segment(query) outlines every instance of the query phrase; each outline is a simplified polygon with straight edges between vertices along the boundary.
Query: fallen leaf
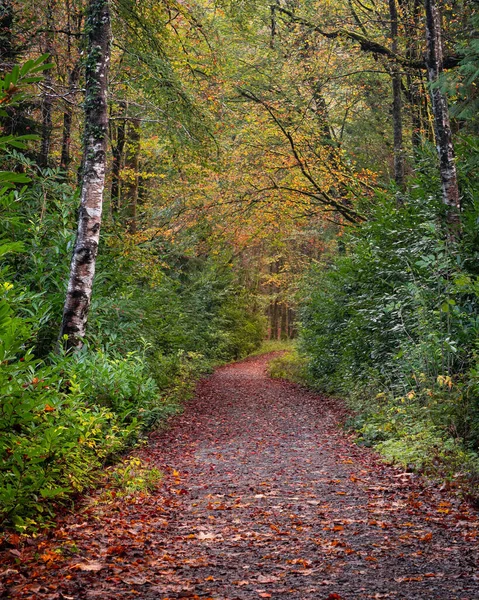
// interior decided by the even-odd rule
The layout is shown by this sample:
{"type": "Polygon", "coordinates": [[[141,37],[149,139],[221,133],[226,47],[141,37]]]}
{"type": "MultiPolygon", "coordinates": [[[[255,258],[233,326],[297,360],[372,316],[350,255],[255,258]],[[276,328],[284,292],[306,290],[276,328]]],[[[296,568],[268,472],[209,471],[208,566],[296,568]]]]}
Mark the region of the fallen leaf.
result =
{"type": "Polygon", "coordinates": [[[277,582],[279,579],[278,577],[272,576],[266,576],[260,575],[259,577],[258,575],[257,581],[264,584],[277,582]]]}
{"type": "Polygon", "coordinates": [[[215,534],[211,533],[209,533],[199,532],[197,536],[198,539],[201,540],[212,540],[216,539],[216,538],[215,534]]]}
{"type": "Polygon", "coordinates": [[[79,563],[75,564],[70,567],[71,569],[75,569],[83,571],[88,571],[97,572],[101,570],[107,566],[102,563],[98,562],[90,562],[88,563],[79,563]]]}

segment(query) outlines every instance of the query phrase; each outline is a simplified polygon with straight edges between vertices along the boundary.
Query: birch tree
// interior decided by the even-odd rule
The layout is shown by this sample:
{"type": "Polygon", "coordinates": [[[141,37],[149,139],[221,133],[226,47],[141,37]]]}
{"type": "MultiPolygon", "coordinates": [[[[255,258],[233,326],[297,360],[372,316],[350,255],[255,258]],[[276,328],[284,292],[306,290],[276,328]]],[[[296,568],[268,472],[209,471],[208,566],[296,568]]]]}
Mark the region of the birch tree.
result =
{"type": "Polygon", "coordinates": [[[107,132],[108,121],[107,106],[107,79],[110,56],[110,16],[108,0],[90,0],[86,25],[88,36],[88,56],[85,75],[86,87],[84,110],[85,120],[83,172],[81,190],[81,202],[79,214],[77,235],[73,254],[60,334],[60,339],[68,350],[81,347],[85,332],[92,291],[99,240],[105,179],[107,132]]]}
{"type": "Polygon", "coordinates": [[[426,62],[427,66],[428,80],[431,87],[431,100],[434,119],[437,151],[439,158],[442,189],[442,199],[447,208],[447,218],[450,223],[458,223],[461,206],[458,187],[454,152],[448,108],[446,97],[438,85],[438,81],[444,69],[440,16],[435,0],[425,0],[426,20],[427,52],[426,62]]]}

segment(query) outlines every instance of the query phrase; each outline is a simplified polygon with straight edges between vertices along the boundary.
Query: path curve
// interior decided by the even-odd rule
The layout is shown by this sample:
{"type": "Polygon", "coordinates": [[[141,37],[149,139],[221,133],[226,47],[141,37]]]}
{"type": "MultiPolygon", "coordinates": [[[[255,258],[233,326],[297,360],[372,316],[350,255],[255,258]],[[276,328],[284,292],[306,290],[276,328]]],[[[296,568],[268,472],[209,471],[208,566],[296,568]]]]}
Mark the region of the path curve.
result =
{"type": "Polygon", "coordinates": [[[376,598],[439,600],[477,600],[479,596],[478,541],[479,524],[476,512],[460,501],[397,469],[385,466],[371,450],[357,447],[337,426],[342,410],[333,401],[289,383],[270,380],[264,372],[269,355],[222,367],[198,385],[196,397],[166,432],[152,436],[150,445],[141,457],[167,474],[156,495],[103,502],[99,491],[80,513],[64,518],[54,532],[21,549],[21,559],[13,552],[10,570],[3,576],[3,597],[45,599],[113,598],[246,600],[268,598],[349,600],[376,598]]]}

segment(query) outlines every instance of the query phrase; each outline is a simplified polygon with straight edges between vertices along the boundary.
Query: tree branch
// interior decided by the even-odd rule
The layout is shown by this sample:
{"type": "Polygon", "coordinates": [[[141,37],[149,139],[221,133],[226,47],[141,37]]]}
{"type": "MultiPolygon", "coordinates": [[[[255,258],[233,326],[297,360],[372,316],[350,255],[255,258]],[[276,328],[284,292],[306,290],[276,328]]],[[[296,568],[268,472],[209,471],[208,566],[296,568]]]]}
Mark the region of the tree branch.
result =
{"type": "MultiPolygon", "coordinates": [[[[326,31],[320,27],[302,18],[297,16],[292,11],[276,5],[276,10],[289,18],[291,22],[300,24],[312,30],[329,39],[335,39],[339,38],[348,39],[358,43],[361,49],[365,52],[385,56],[405,67],[418,70],[427,70],[425,59],[419,60],[412,60],[395,53],[387,47],[373,40],[369,39],[360,33],[342,28],[332,31],[326,31]]],[[[462,57],[458,55],[450,55],[444,57],[444,68],[447,69],[457,67],[462,57]]]]}

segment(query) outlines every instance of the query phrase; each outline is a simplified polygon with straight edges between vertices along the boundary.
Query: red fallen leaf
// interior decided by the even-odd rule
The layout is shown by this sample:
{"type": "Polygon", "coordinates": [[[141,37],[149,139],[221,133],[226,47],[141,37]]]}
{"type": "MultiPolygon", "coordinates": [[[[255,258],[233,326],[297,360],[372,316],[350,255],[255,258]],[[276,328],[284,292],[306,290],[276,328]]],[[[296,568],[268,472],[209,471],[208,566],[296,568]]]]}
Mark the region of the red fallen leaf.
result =
{"type": "Polygon", "coordinates": [[[11,534],[8,539],[8,543],[15,546],[19,545],[20,541],[20,536],[17,534],[11,534]]]}
{"type": "Polygon", "coordinates": [[[330,593],[327,600],[342,600],[342,598],[339,594],[335,593],[330,593]]]}
{"type": "Polygon", "coordinates": [[[44,407],[44,412],[54,412],[55,410],[55,408],[48,404],[44,407]]]}
{"type": "Polygon", "coordinates": [[[113,555],[122,556],[126,554],[127,550],[125,546],[121,545],[118,545],[114,546],[110,546],[107,550],[107,555],[113,555]]]}
{"type": "Polygon", "coordinates": [[[420,541],[428,542],[432,540],[432,533],[430,532],[420,538],[420,541]]]}

